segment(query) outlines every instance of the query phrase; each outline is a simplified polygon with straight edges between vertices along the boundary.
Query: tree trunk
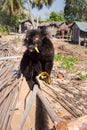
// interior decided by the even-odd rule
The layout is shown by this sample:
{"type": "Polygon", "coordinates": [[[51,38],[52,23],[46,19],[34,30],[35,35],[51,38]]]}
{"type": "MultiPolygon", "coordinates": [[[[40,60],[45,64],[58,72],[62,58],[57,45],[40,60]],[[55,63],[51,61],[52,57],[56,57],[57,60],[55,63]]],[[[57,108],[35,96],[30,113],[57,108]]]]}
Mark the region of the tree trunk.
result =
{"type": "Polygon", "coordinates": [[[36,28],[38,28],[38,23],[39,15],[39,11],[38,9],[37,16],[37,23],[36,28]]]}
{"type": "Polygon", "coordinates": [[[33,16],[31,7],[30,0],[27,0],[29,11],[32,23],[33,27],[34,30],[35,28],[34,16],[33,16]]]}

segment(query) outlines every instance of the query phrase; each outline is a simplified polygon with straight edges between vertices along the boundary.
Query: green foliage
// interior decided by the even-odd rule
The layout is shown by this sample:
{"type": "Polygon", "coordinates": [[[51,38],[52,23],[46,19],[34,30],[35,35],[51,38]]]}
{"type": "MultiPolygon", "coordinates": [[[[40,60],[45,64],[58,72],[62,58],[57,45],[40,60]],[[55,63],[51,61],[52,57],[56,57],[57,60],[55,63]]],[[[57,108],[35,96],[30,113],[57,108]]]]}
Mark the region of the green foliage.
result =
{"type": "Polygon", "coordinates": [[[2,6],[1,7],[1,11],[7,11],[7,14],[12,15],[19,13],[17,14],[21,13],[19,14],[23,13],[24,7],[24,0],[5,0],[2,2],[1,0],[0,3],[2,6]]]}
{"type": "Polygon", "coordinates": [[[0,24],[4,25],[8,25],[13,27],[14,26],[18,26],[19,24],[19,20],[25,18],[26,16],[24,13],[24,7],[23,3],[24,5],[24,0],[4,0],[6,1],[1,2],[3,1],[0,1],[0,6],[1,4],[0,9],[0,24]]]}
{"type": "Polygon", "coordinates": [[[11,25],[18,26],[19,26],[19,23],[20,15],[14,15],[13,17],[12,15],[11,24],[11,25]]]}
{"type": "Polygon", "coordinates": [[[6,34],[10,34],[11,30],[11,27],[6,25],[5,26],[1,25],[0,26],[0,33],[6,35],[6,34]]]}
{"type": "Polygon", "coordinates": [[[80,71],[77,75],[79,76],[81,80],[85,80],[87,78],[87,74],[82,74],[80,71]]]}
{"type": "Polygon", "coordinates": [[[69,22],[78,21],[87,21],[87,0],[82,0],[84,1],[80,0],[65,0],[65,5],[64,12],[65,16],[64,14],[66,20],[69,22]]]}
{"type": "Polygon", "coordinates": [[[32,8],[37,7],[39,10],[43,8],[44,5],[48,7],[50,7],[55,0],[35,0],[31,1],[32,8]]]}
{"type": "Polygon", "coordinates": [[[79,71],[75,69],[74,64],[78,64],[79,62],[80,61],[76,58],[72,56],[71,57],[58,55],[55,55],[55,61],[59,61],[60,62],[60,66],[64,67],[66,69],[70,72],[76,72],[77,75],[79,76],[80,80],[84,80],[87,79],[87,74],[83,74],[80,72],[78,72],[79,71]]]}
{"type": "Polygon", "coordinates": [[[74,57],[70,56],[72,57],[58,55],[55,55],[55,61],[61,61],[61,66],[62,66],[71,72],[76,71],[74,67],[74,64],[77,63],[78,63],[78,59],[74,57]]]}
{"type": "Polygon", "coordinates": [[[3,25],[7,25],[12,27],[15,26],[19,26],[19,21],[20,19],[24,19],[26,17],[26,13],[25,15],[24,13],[20,15],[21,14],[16,14],[11,16],[7,14],[5,13],[7,12],[0,12],[0,24],[3,25]]]}
{"type": "Polygon", "coordinates": [[[49,21],[64,21],[65,20],[63,16],[64,15],[60,15],[55,12],[51,12],[50,17],[48,20],[49,21]]]}

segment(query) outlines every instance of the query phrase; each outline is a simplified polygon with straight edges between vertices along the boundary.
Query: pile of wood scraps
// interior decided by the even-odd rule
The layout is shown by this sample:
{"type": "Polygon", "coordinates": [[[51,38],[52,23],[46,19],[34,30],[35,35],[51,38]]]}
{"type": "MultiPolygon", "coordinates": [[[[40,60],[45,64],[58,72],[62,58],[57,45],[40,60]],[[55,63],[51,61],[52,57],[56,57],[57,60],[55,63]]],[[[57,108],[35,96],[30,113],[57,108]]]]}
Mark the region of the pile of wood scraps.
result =
{"type": "MultiPolygon", "coordinates": [[[[46,98],[50,105],[52,109],[58,118],[59,121],[65,121],[65,125],[61,122],[59,122],[59,124],[55,124],[55,129],[58,130],[86,130],[87,128],[87,79],[86,79],[82,81],[77,77],[76,76],[78,75],[67,73],[67,72],[63,67],[59,67],[55,61],[54,64],[51,76],[52,81],[50,86],[46,84],[43,82],[39,81],[42,89],[42,92],[46,98]],[[58,75],[59,72],[62,75],[58,75]]],[[[16,79],[13,74],[14,70],[17,70],[18,67],[21,59],[21,56],[22,52],[15,49],[17,47],[12,44],[13,45],[5,45],[1,44],[0,47],[0,92],[0,130],[11,130],[11,122],[15,108],[18,98],[20,90],[21,85],[23,81],[23,78],[16,79]]],[[[53,117],[53,119],[55,123],[55,119],[53,117]]]]}
{"type": "Polygon", "coordinates": [[[14,74],[14,69],[15,71],[18,67],[18,61],[20,61],[20,58],[14,58],[13,56],[13,58],[10,56],[16,55],[16,51],[14,51],[14,49],[7,46],[0,45],[0,130],[10,130],[11,128],[10,126],[12,117],[14,112],[15,106],[17,102],[19,93],[19,89],[21,85],[22,81],[22,78],[18,79],[15,78],[13,74],[14,74]]]}

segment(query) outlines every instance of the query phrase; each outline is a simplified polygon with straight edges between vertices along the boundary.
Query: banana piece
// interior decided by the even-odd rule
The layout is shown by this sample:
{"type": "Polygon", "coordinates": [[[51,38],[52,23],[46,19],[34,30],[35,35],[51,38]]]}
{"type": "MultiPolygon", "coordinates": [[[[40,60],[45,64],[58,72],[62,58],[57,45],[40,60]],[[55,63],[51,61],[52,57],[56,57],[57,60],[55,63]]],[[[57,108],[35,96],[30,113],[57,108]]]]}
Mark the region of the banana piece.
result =
{"type": "Polygon", "coordinates": [[[52,83],[51,82],[50,75],[46,72],[41,72],[38,76],[39,78],[43,80],[48,84],[52,83]]]}
{"type": "Polygon", "coordinates": [[[40,53],[37,47],[35,47],[36,52],[39,53],[40,53]]]}

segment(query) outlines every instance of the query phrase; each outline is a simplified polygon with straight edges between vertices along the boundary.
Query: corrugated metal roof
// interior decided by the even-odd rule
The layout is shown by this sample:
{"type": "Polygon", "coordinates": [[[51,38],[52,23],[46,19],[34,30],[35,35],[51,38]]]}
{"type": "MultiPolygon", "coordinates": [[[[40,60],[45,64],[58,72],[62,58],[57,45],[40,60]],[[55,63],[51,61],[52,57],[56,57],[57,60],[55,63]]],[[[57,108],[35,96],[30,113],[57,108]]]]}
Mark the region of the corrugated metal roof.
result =
{"type": "Polygon", "coordinates": [[[75,22],[81,31],[87,32],[87,22],[75,22]]]}

